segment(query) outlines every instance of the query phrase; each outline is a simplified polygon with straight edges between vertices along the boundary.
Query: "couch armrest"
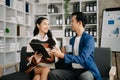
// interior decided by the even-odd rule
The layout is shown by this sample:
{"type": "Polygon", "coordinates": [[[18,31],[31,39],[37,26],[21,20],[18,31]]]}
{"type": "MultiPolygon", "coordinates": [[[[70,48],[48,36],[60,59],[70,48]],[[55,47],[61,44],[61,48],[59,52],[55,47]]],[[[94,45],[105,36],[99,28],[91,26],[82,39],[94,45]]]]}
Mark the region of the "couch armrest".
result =
{"type": "Polygon", "coordinates": [[[112,66],[109,72],[109,80],[114,80],[114,77],[116,73],[116,66],[112,66]]]}

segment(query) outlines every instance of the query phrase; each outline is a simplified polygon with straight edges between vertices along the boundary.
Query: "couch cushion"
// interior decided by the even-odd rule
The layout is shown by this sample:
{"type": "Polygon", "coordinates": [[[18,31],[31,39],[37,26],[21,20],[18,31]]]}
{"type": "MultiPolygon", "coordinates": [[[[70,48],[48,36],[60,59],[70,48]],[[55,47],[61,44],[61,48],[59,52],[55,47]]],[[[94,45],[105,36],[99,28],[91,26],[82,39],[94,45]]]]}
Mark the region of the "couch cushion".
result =
{"type": "Polygon", "coordinates": [[[15,73],[14,73],[2,76],[0,79],[1,80],[30,80],[30,79],[29,75],[24,72],[17,72],[15,73]]]}
{"type": "Polygon", "coordinates": [[[20,66],[20,72],[25,72],[27,63],[26,57],[27,57],[26,51],[26,47],[22,47],[21,51],[21,55],[20,66]]]}
{"type": "Polygon", "coordinates": [[[110,70],[112,64],[112,61],[111,61],[112,60],[112,57],[111,56],[112,56],[112,53],[110,48],[102,48],[102,47],[101,48],[97,47],[95,48],[95,53],[94,56],[95,56],[95,62],[96,62],[98,68],[101,74],[102,77],[104,77],[104,79],[103,80],[106,80],[107,78],[109,78],[109,70],[110,70]],[[106,79],[105,79],[106,78],[106,79]]]}
{"type": "Polygon", "coordinates": [[[109,80],[109,78],[104,78],[103,76],[102,80],[109,80]]]}

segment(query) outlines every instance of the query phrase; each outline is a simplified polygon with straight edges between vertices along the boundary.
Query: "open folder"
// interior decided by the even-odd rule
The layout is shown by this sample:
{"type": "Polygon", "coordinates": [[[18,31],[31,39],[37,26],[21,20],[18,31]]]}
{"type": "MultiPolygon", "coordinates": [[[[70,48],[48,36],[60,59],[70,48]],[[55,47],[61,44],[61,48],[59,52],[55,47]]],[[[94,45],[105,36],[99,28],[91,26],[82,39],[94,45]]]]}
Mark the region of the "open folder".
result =
{"type": "Polygon", "coordinates": [[[49,54],[46,50],[42,44],[38,43],[29,43],[32,48],[34,51],[34,52],[38,51],[37,52],[43,55],[43,58],[50,58],[49,54]]]}

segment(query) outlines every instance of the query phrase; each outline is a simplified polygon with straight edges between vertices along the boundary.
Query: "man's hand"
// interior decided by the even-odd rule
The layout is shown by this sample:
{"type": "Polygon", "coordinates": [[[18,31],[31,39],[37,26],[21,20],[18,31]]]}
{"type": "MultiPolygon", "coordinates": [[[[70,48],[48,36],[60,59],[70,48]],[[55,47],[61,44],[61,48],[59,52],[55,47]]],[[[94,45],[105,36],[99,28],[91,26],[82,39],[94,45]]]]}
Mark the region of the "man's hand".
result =
{"type": "Polygon", "coordinates": [[[61,52],[59,48],[55,47],[50,51],[54,54],[54,56],[61,58],[64,58],[64,54],[61,52]]]}
{"type": "Polygon", "coordinates": [[[66,53],[65,47],[62,47],[61,49],[62,53],[66,54],[64,53],[66,53]]]}

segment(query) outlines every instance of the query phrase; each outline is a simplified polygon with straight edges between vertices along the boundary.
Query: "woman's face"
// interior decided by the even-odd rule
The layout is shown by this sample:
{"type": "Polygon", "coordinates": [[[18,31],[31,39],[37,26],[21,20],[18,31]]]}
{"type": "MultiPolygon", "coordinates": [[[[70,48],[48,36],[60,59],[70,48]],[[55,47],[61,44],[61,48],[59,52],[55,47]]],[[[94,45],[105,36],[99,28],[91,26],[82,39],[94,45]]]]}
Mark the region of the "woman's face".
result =
{"type": "Polygon", "coordinates": [[[39,29],[39,31],[43,33],[47,33],[49,28],[49,23],[47,19],[44,19],[41,23],[37,25],[39,29]]]}

